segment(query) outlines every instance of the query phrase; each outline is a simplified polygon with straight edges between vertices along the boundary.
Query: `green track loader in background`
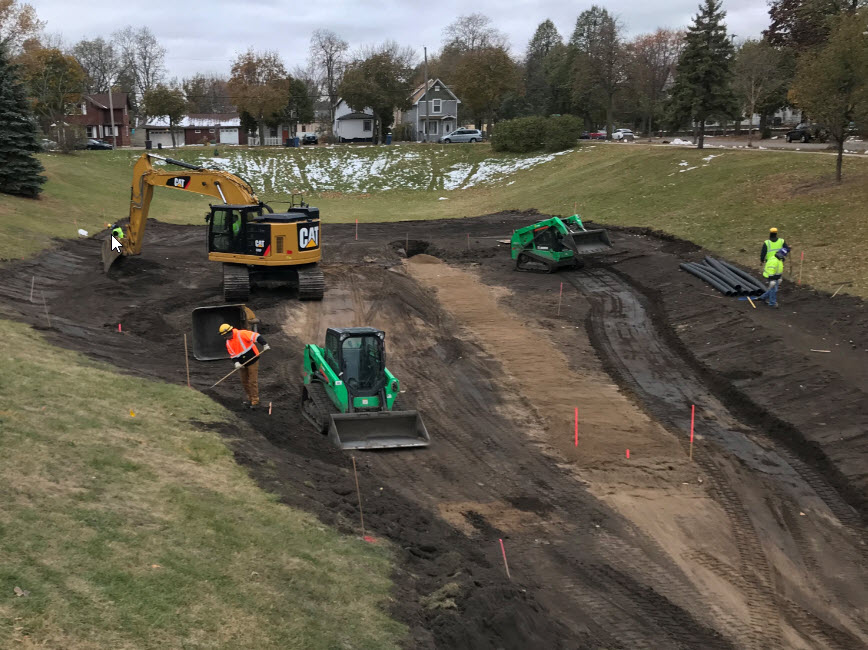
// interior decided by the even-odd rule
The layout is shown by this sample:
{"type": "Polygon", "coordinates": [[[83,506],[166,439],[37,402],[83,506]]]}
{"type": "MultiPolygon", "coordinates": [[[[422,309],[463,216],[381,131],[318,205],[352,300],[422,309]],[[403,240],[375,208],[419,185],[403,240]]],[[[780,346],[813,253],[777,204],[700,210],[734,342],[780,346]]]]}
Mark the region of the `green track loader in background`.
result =
{"type": "Polygon", "coordinates": [[[420,415],[415,411],[401,411],[396,405],[400,390],[400,382],[385,366],[385,333],[369,327],[327,328],[325,346],[321,348],[313,344],[305,345],[303,362],[304,384],[302,391],[302,414],[323,434],[327,434],[336,445],[344,449],[375,449],[428,446],[430,438],[420,415]]]}
{"type": "Polygon", "coordinates": [[[584,265],[580,255],[602,252],[612,247],[607,231],[603,229],[586,230],[577,214],[563,219],[554,217],[517,230],[513,234],[511,240],[511,255],[517,270],[538,270],[550,273],[562,267],[579,268],[584,265]]]}

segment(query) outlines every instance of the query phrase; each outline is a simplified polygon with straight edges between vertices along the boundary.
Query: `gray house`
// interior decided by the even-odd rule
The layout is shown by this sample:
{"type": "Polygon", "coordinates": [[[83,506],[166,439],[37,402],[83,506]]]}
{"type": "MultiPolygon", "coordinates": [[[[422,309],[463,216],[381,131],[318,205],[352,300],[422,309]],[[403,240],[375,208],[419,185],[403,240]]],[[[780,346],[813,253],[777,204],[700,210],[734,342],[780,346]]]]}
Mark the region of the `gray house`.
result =
{"type": "Polygon", "coordinates": [[[420,141],[437,141],[442,135],[447,134],[458,127],[458,106],[461,102],[457,97],[440,79],[433,79],[428,82],[427,94],[425,90],[425,84],[421,84],[411,95],[412,107],[406,111],[398,111],[395,118],[395,123],[409,124],[413,140],[420,141]]]}

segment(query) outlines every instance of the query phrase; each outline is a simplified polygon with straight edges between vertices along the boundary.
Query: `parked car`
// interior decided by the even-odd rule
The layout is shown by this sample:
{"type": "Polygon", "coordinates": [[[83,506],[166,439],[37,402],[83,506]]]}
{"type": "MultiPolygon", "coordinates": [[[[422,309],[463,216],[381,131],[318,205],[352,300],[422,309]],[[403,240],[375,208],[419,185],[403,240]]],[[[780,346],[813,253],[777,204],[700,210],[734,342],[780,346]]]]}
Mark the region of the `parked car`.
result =
{"type": "Polygon", "coordinates": [[[110,150],[114,148],[112,144],[108,142],[101,140],[91,138],[86,141],[84,148],[91,150],[110,150]]]}
{"type": "Polygon", "coordinates": [[[605,140],[607,136],[606,130],[598,130],[590,133],[588,137],[592,140],[605,140]]]}
{"type": "Polygon", "coordinates": [[[58,145],[55,141],[48,139],[42,139],[40,144],[43,151],[54,151],[58,149],[58,145]]]}
{"type": "Polygon", "coordinates": [[[822,143],[826,142],[828,135],[827,129],[820,125],[813,125],[802,123],[792,130],[786,133],[785,138],[787,142],[791,142],[796,141],[806,143],[812,140],[817,140],[822,143]]]}
{"type": "Polygon", "coordinates": [[[477,129],[469,129],[459,128],[441,137],[439,141],[442,143],[463,142],[468,142],[473,143],[482,141],[483,137],[482,132],[477,129]]]}
{"type": "Polygon", "coordinates": [[[315,134],[305,134],[301,141],[303,145],[314,145],[318,144],[318,136],[315,134]]]}
{"type": "Polygon", "coordinates": [[[635,139],[635,135],[631,129],[619,128],[614,131],[612,135],[612,139],[615,140],[631,141],[635,139]]]}

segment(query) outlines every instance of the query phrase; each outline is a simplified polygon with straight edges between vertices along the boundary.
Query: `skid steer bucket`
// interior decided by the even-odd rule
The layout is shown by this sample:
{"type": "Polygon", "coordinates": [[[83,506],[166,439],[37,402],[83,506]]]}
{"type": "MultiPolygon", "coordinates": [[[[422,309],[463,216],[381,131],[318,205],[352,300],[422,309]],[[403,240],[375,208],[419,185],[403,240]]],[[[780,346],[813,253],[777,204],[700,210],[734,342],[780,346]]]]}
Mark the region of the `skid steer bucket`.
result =
{"type": "Polygon", "coordinates": [[[581,255],[602,252],[613,246],[605,229],[593,229],[595,230],[575,231],[571,231],[569,238],[565,237],[566,244],[573,250],[576,255],[581,255]]]}
{"type": "Polygon", "coordinates": [[[250,326],[249,317],[245,305],[241,304],[202,307],[194,309],[192,313],[192,344],[194,357],[200,361],[218,360],[230,358],[224,340],[219,333],[219,326],[223,323],[228,323],[234,327],[245,328],[250,326]]]}
{"type": "Polygon", "coordinates": [[[420,414],[416,411],[384,411],[382,412],[359,412],[331,414],[329,426],[329,437],[335,445],[343,449],[379,449],[429,446],[430,438],[420,414]]]}

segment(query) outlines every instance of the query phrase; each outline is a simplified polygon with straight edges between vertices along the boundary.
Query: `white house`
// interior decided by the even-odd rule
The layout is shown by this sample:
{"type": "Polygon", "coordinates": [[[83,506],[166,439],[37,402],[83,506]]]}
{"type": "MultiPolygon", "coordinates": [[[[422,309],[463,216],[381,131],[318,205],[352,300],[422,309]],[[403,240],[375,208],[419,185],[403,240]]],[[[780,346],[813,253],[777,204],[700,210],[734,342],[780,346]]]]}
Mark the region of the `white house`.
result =
{"type": "Polygon", "coordinates": [[[342,98],[336,106],[333,128],[333,133],[339,142],[362,142],[373,141],[373,131],[374,117],[371,109],[366,108],[361,112],[353,111],[342,98]]]}

